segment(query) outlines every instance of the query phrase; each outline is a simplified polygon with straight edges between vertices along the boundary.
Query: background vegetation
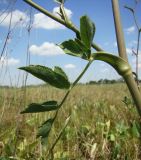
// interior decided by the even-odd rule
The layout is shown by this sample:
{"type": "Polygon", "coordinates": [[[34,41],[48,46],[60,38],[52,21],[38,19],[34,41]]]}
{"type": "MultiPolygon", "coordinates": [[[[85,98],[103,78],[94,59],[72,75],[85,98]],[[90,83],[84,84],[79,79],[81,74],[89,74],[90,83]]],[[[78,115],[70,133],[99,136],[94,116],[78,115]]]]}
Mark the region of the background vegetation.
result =
{"type": "Polygon", "coordinates": [[[62,108],[57,120],[52,129],[48,143],[45,148],[40,144],[40,140],[36,138],[38,127],[43,121],[52,116],[52,112],[45,113],[20,115],[19,112],[28,104],[35,101],[37,102],[41,102],[47,99],[56,99],[61,100],[65,93],[66,92],[45,85],[26,87],[26,102],[25,99],[25,88],[8,88],[2,87],[0,94],[0,114],[1,112],[0,121],[0,131],[1,153],[1,159],[8,159],[8,157],[12,159],[38,160],[46,159],[47,150],[57,136],[60,128],[62,127],[66,118],[71,112],[71,118],[67,127],[55,149],[54,155],[55,159],[65,160],[78,160],[93,159],[100,160],[102,159],[107,160],[111,159],[130,160],[138,160],[141,156],[140,136],[139,129],[140,131],[139,123],[140,121],[134,105],[129,96],[128,89],[124,83],[115,83],[117,84],[97,85],[78,85],[72,92],[67,101],[62,108]]]}
{"type": "MultiPolygon", "coordinates": [[[[118,80],[113,80],[101,79],[98,81],[91,81],[86,84],[78,84],[74,90],[73,90],[65,103],[62,107],[53,126],[46,146],[42,146],[40,139],[35,136],[38,135],[38,126],[54,115],[51,112],[21,115],[20,112],[29,104],[34,102],[39,103],[51,99],[61,101],[65,94],[65,91],[61,91],[57,89],[53,88],[48,85],[26,86],[27,76],[25,82],[25,86],[20,88],[4,86],[0,88],[0,155],[0,160],[6,160],[10,159],[19,160],[46,160],[47,158],[48,151],[60,133],[60,128],[63,128],[64,122],[68,124],[66,128],[62,133],[62,135],[55,148],[53,153],[54,159],[67,160],[94,160],[92,159],[101,160],[123,160],[137,160],[141,158],[140,130],[141,132],[140,123],[140,119],[135,108],[135,105],[130,97],[130,95],[126,86],[122,79],[118,80]],[[70,121],[67,119],[70,115],[70,121]]],[[[137,51],[132,50],[137,60],[136,66],[138,66],[139,37],[138,39],[137,51]]],[[[3,55],[10,31],[10,26],[9,30],[1,56],[3,55]]],[[[132,11],[134,16],[134,10],[126,6],[126,9],[132,11]]],[[[140,29],[137,24],[138,32],[140,38],[140,29]]],[[[135,75],[138,80],[138,69],[137,70],[135,75]]],[[[30,23],[29,25],[29,34],[30,36],[30,23]]],[[[27,63],[29,58],[30,59],[27,54],[27,63]]],[[[44,128],[45,132],[48,128],[44,128]]]]}

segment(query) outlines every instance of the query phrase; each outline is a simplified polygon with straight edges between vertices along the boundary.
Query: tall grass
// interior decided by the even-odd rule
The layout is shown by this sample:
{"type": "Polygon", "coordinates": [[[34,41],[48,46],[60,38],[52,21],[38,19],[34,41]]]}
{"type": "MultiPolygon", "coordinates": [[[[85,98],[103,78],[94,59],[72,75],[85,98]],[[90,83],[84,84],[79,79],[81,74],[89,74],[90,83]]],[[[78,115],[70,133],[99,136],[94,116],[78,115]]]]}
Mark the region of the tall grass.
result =
{"type": "Polygon", "coordinates": [[[53,112],[21,115],[19,113],[23,108],[25,103],[28,104],[32,102],[41,102],[45,100],[61,100],[65,93],[66,92],[44,85],[32,87],[27,87],[26,103],[24,97],[24,90],[21,88],[1,88],[0,97],[0,112],[2,113],[0,119],[0,142],[4,144],[4,146],[1,157],[15,157],[12,159],[46,159],[47,154],[47,150],[60,132],[59,128],[61,128],[66,118],[71,114],[71,119],[69,124],[63,134],[60,141],[56,144],[54,155],[55,159],[72,159],[81,160],[90,159],[103,160],[116,159],[122,159],[135,160],[140,159],[140,143],[139,122],[139,118],[133,103],[129,97],[128,89],[125,84],[110,84],[106,85],[78,85],[71,93],[67,100],[67,103],[64,104],[51,132],[46,149],[40,145],[40,141],[36,137],[36,133],[40,124],[54,113],[53,112]],[[123,104],[123,98],[125,102],[123,104]]]}

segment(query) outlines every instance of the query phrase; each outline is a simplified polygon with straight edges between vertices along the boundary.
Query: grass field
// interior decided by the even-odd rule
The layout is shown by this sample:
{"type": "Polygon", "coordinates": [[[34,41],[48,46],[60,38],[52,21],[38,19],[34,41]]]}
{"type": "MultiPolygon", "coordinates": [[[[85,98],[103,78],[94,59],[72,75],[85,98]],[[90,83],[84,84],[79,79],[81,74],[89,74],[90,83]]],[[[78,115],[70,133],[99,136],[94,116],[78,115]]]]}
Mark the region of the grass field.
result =
{"type": "Polygon", "coordinates": [[[54,159],[67,160],[119,160],[139,160],[141,156],[141,150],[139,118],[134,105],[130,98],[128,90],[125,84],[109,84],[107,85],[78,85],[71,93],[59,113],[49,137],[47,146],[43,147],[40,143],[40,138],[36,139],[37,131],[42,122],[52,116],[55,112],[50,112],[34,114],[27,114],[21,115],[20,112],[24,109],[27,104],[34,102],[43,102],[47,100],[54,100],[61,101],[66,91],[64,91],[43,85],[42,86],[22,88],[8,88],[2,87],[0,90],[0,148],[1,159],[5,159],[32,160],[47,160],[47,152],[53,142],[59,133],[64,124],[67,117],[71,114],[71,118],[69,123],[61,138],[54,149],[54,159]],[[123,99],[126,95],[127,99],[123,99]]]}

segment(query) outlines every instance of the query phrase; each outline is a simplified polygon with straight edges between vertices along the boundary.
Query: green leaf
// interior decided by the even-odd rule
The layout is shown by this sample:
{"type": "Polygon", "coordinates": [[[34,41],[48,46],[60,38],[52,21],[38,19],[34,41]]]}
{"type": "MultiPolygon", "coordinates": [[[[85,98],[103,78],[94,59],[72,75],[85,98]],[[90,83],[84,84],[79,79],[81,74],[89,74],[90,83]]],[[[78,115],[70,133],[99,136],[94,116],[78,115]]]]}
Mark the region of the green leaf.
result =
{"type": "Polygon", "coordinates": [[[91,47],[91,46],[95,32],[95,27],[94,23],[90,20],[88,16],[84,15],[86,16],[82,16],[80,19],[80,31],[81,39],[88,49],[92,48],[91,47]]]}
{"type": "Polygon", "coordinates": [[[50,68],[44,66],[38,65],[29,65],[29,66],[18,68],[20,69],[28,72],[38,78],[55,87],[63,89],[68,89],[70,86],[70,82],[69,82],[67,77],[65,73],[63,72],[61,68],[57,67],[56,66],[55,69],[55,70],[53,70],[50,68]],[[57,70],[56,72],[56,68],[57,68],[57,70]]]}
{"type": "Polygon", "coordinates": [[[33,103],[29,105],[28,106],[25,110],[21,112],[22,114],[25,113],[32,113],[43,112],[50,111],[58,109],[59,105],[58,107],[57,101],[48,101],[41,104],[35,103],[33,103]]]}
{"type": "Polygon", "coordinates": [[[83,43],[83,42],[78,39],[74,39],[76,40],[71,40],[65,41],[59,45],[61,49],[63,49],[65,53],[73,56],[79,57],[84,59],[88,59],[88,53],[90,53],[90,51],[83,43]]]}
{"type": "Polygon", "coordinates": [[[115,135],[114,134],[110,134],[109,136],[109,140],[113,142],[115,141],[115,135]]]}
{"type": "Polygon", "coordinates": [[[40,137],[41,137],[41,142],[43,145],[47,143],[48,137],[51,130],[54,119],[48,119],[47,121],[42,124],[42,126],[40,126],[37,134],[37,138],[40,137]]]}
{"type": "Polygon", "coordinates": [[[68,79],[67,75],[66,74],[60,67],[56,66],[54,68],[54,72],[61,75],[62,76],[66,79],[68,79]]]}
{"type": "Polygon", "coordinates": [[[65,53],[73,56],[81,57],[82,58],[83,57],[83,53],[84,53],[81,47],[73,40],[70,40],[66,41],[62,43],[58,46],[61,46],[59,47],[63,49],[65,53]]]}
{"type": "Polygon", "coordinates": [[[120,75],[124,77],[130,74],[132,74],[132,72],[131,68],[127,62],[123,59],[119,57],[115,56],[111,54],[109,54],[105,52],[98,52],[93,54],[92,55],[91,60],[100,60],[105,62],[111,65],[120,75]]]}
{"type": "Polygon", "coordinates": [[[140,131],[139,133],[140,128],[139,124],[135,121],[133,121],[132,124],[131,133],[132,131],[132,136],[138,138],[140,137],[140,131]]]}

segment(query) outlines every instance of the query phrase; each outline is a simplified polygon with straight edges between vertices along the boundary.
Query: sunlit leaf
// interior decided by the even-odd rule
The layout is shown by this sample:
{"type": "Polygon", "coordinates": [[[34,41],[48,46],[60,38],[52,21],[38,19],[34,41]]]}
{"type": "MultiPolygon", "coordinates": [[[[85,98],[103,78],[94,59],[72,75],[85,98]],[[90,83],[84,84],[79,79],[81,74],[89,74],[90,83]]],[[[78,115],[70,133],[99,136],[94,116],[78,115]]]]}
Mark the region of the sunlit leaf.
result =
{"type": "Polygon", "coordinates": [[[65,53],[73,56],[79,57],[84,59],[88,59],[88,54],[86,53],[90,53],[90,51],[83,43],[83,42],[78,39],[74,39],[76,40],[69,40],[64,42],[59,45],[61,49],[62,48],[63,49],[65,53]]]}
{"type": "Polygon", "coordinates": [[[115,135],[114,134],[110,134],[109,137],[108,137],[110,141],[114,142],[115,140],[115,135]]]}
{"type": "Polygon", "coordinates": [[[56,66],[54,68],[54,72],[61,75],[62,76],[66,79],[68,79],[67,75],[66,74],[60,67],[56,66]]]}
{"type": "Polygon", "coordinates": [[[84,17],[83,15],[80,19],[80,31],[81,39],[83,42],[87,47],[89,50],[91,47],[91,46],[95,32],[95,26],[93,22],[91,21],[89,17],[85,15],[84,17]]]}
{"type": "Polygon", "coordinates": [[[32,65],[28,66],[19,68],[20,69],[28,72],[38,78],[55,87],[63,89],[68,89],[70,86],[70,82],[69,82],[67,77],[65,73],[63,72],[61,68],[57,67],[58,68],[57,71],[47,67],[39,65],[32,65]]]}
{"type": "Polygon", "coordinates": [[[132,124],[131,133],[132,131],[132,136],[135,137],[139,138],[140,136],[140,131],[139,133],[140,127],[140,125],[135,121],[133,121],[132,124]]]}
{"type": "Polygon", "coordinates": [[[59,46],[63,49],[65,53],[70,55],[79,57],[83,57],[83,51],[79,45],[73,40],[70,40],[66,41],[60,44],[59,46]]]}
{"type": "Polygon", "coordinates": [[[42,127],[41,125],[38,131],[37,136],[37,137],[41,137],[41,142],[43,145],[47,143],[48,137],[51,130],[52,126],[54,120],[52,119],[48,119],[47,121],[42,124],[42,127]]]}
{"type": "Polygon", "coordinates": [[[40,104],[36,103],[33,103],[29,105],[28,106],[25,110],[20,113],[32,113],[43,112],[50,111],[58,109],[59,105],[58,107],[57,101],[48,101],[40,104]]]}

